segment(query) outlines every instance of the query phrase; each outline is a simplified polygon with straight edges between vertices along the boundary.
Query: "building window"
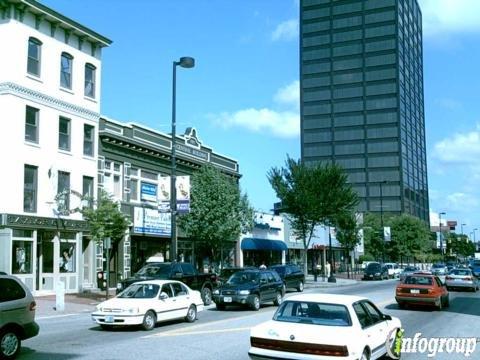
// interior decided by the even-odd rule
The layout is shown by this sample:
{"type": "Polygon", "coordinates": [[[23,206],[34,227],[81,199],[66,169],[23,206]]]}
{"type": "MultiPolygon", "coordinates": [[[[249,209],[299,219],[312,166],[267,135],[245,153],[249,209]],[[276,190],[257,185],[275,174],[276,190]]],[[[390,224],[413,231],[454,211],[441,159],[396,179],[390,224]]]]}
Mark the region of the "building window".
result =
{"type": "Polygon", "coordinates": [[[85,200],[84,206],[86,207],[93,208],[93,203],[94,193],[93,189],[94,185],[94,179],[91,177],[83,176],[83,189],[82,193],[85,200]]]}
{"type": "Polygon", "coordinates": [[[71,124],[70,119],[65,118],[60,116],[59,121],[59,149],[63,150],[70,151],[70,134],[71,124]]]}
{"type": "Polygon", "coordinates": [[[131,178],[129,183],[130,195],[130,201],[139,201],[138,196],[138,189],[139,179],[138,181],[139,170],[136,168],[131,168],[130,173],[131,178]]]}
{"type": "Polygon", "coordinates": [[[122,174],[122,168],[120,163],[116,163],[108,160],[106,160],[104,164],[104,181],[103,183],[105,191],[111,195],[113,195],[116,200],[122,200],[123,196],[122,189],[122,180],[121,182],[122,174]]]}
{"type": "Polygon", "coordinates": [[[85,66],[85,83],[84,92],[85,96],[92,97],[90,98],[95,98],[95,83],[96,71],[96,67],[91,64],[87,63],[85,66]]]}
{"type": "Polygon", "coordinates": [[[70,193],[70,173],[66,172],[59,171],[58,174],[57,196],[58,210],[62,213],[68,213],[70,209],[69,205],[70,193]]]}
{"type": "Polygon", "coordinates": [[[61,55],[61,62],[60,83],[61,87],[69,89],[73,88],[72,87],[72,72],[73,58],[70,54],[63,52],[61,55]]]}
{"type": "Polygon", "coordinates": [[[32,241],[22,241],[12,240],[12,274],[32,274],[32,241]]]}
{"type": "Polygon", "coordinates": [[[24,167],[24,212],[28,212],[33,213],[37,211],[37,178],[38,168],[34,166],[26,165],[24,167]]]}
{"type": "Polygon", "coordinates": [[[30,106],[26,106],[26,111],[25,134],[25,140],[31,142],[38,143],[39,139],[38,140],[39,118],[39,110],[30,106]]]}
{"type": "Polygon", "coordinates": [[[94,157],[94,136],[95,130],[94,126],[84,124],[84,136],[83,151],[84,155],[90,156],[94,157]]]}
{"type": "Polygon", "coordinates": [[[28,43],[28,52],[27,71],[28,73],[36,76],[40,76],[41,53],[41,49],[42,43],[38,39],[30,37],[28,43]]]}

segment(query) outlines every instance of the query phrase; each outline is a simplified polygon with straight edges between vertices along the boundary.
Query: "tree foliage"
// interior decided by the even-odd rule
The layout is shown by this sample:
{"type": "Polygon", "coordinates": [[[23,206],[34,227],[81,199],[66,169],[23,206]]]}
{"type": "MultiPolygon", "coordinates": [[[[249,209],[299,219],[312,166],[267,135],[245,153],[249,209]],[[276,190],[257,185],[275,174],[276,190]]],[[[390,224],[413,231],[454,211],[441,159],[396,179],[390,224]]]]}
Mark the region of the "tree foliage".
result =
{"type": "Polygon", "coordinates": [[[395,261],[401,260],[407,257],[417,257],[422,254],[432,252],[433,244],[430,239],[430,231],[427,225],[420,219],[407,214],[402,214],[402,215],[391,217],[388,222],[391,228],[391,242],[387,247],[390,258],[395,261]]]}
{"type": "Polygon", "coordinates": [[[364,233],[364,251],[366,255],[368,255],[374,259],[379,260],[382,258],[383,248],[384,244],[380,235],[381,229],[381,223],[380,218],[377,214],[369,213],[364,214],[364,221],[363,225],[364,233]]]}
{"type": "Polygon", "coordinates": [[[184,231],[186,236],[195,241],[197,249],[215,261],[219,261],[222,248],[225,249],[231,244],[239,239],[241,233],[247,233],[253,226],[254,210],[250,205],[246,194],[242,195],[237,183],[232,179],[224,175],[217,169],[211,166],[205,166],[191,177],[191,212],[178,218],[179,227],[184,231]]]}
{"type": "Polygon", "coordinates": [[[447,254],[457,258],[461,257],[465,258],[474,255],[475,251],[475,244],[469,240],[466,235],[460,235],[453,233],[447,233],[445,238],[446,242],[446,248],[447,254]]]}
{"type": "Polygon", "coordinates": [[[355,213],[351,212],[347,212],[339,215],[335,220],[336,230],[336,238],[339,243],[350,253],[360,242],[360,238],[358,232],[359,229],[357,223],[357,219],[355,213]]]}
{"type": "Polygon", "coordinates": [[[87,222],[90,230],[90,234],[93,240],[97,243],[101,243],[106,238],[111,238],[112,242],[118,242],[124,237],[125,233],[129,226],[130,222],[129,220],[121,211],[118,203],[113,200],[112,196],[103,190],[100,190],[94,207],[83,207],[80,211],[87,222]]]}
{"type": "Polygon", "coordinates": [[[357,195],[347,181],[347,177],[344,171],[337,165],[308,165],[288,157],[284,168],[272,168],[267,175],[269,181],[281,202],[283,212],[289,214],[294,235],[302,240],[304,249],[303,259],[305,273],[307,269],[307,252],[316,226],[322,224],[330,226],[334,225],[336,217],[340,214],[352,211],[358,202],[357,195]]]}

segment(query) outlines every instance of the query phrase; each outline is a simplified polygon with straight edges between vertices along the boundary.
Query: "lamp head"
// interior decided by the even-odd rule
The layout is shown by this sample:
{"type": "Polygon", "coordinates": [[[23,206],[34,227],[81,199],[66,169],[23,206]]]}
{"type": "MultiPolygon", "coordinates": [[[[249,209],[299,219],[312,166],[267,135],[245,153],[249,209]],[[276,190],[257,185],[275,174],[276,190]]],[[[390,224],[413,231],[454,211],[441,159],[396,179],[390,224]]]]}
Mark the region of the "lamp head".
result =
{"type": "Polygon", "coordinates": [[[193,68],[195,65],[195,59],[191,57],[181,57],[179,61],[177,64],[184,68],[193,68]]]}

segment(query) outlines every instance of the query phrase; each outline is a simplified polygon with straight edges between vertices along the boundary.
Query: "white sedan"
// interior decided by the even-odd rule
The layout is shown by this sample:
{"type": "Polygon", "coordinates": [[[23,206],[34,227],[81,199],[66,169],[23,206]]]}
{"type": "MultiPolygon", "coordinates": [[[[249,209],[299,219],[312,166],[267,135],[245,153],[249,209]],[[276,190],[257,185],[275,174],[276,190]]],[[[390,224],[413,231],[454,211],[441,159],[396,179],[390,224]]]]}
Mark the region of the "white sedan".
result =
{"type": "Polygon", "coordinates": [[[113,326],[141,325],[146,330],[152,330],[158,322],[166,321],[176,319],[184,319],[188,322],[192,322],[196,320],[198,312],[204,309],[203,303],[200,292],[191,289],[187,286],[179,281],[166,280],[149,280],[135,283],[129,286],[115,297],[99,304],[96,310],[92,314],[92,320],[98,324],[104,329],[108,329],[113,326]]]}
{"type": "Polygon", "coordinates": [[[384,314],[368,299],[356,296],[325,294],[303,294],[287,298],[278,309],[272,319],[253,328],[250,335],[251,346],[249,352],[250,359],[332,359],[364,360],[380,358],[393,348],[394,342],[398,330],[400,336],[401,323],[399,319],[384,314]]]}

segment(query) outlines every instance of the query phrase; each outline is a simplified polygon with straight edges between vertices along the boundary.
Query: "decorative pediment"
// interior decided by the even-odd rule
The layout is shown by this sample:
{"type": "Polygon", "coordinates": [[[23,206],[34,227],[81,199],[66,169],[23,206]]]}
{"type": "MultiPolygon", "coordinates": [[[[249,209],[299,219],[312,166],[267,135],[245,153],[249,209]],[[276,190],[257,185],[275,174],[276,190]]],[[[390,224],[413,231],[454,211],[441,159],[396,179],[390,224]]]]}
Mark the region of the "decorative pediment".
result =
{"type": "Polygon", "coordinates": [[[197,136],[197,131],[196,129],[192,127],[188,127],[186,130],[184,135],[185,145],[187,145],[198,148],[199,150],[201,147],[201,143],[197,136]]]}

